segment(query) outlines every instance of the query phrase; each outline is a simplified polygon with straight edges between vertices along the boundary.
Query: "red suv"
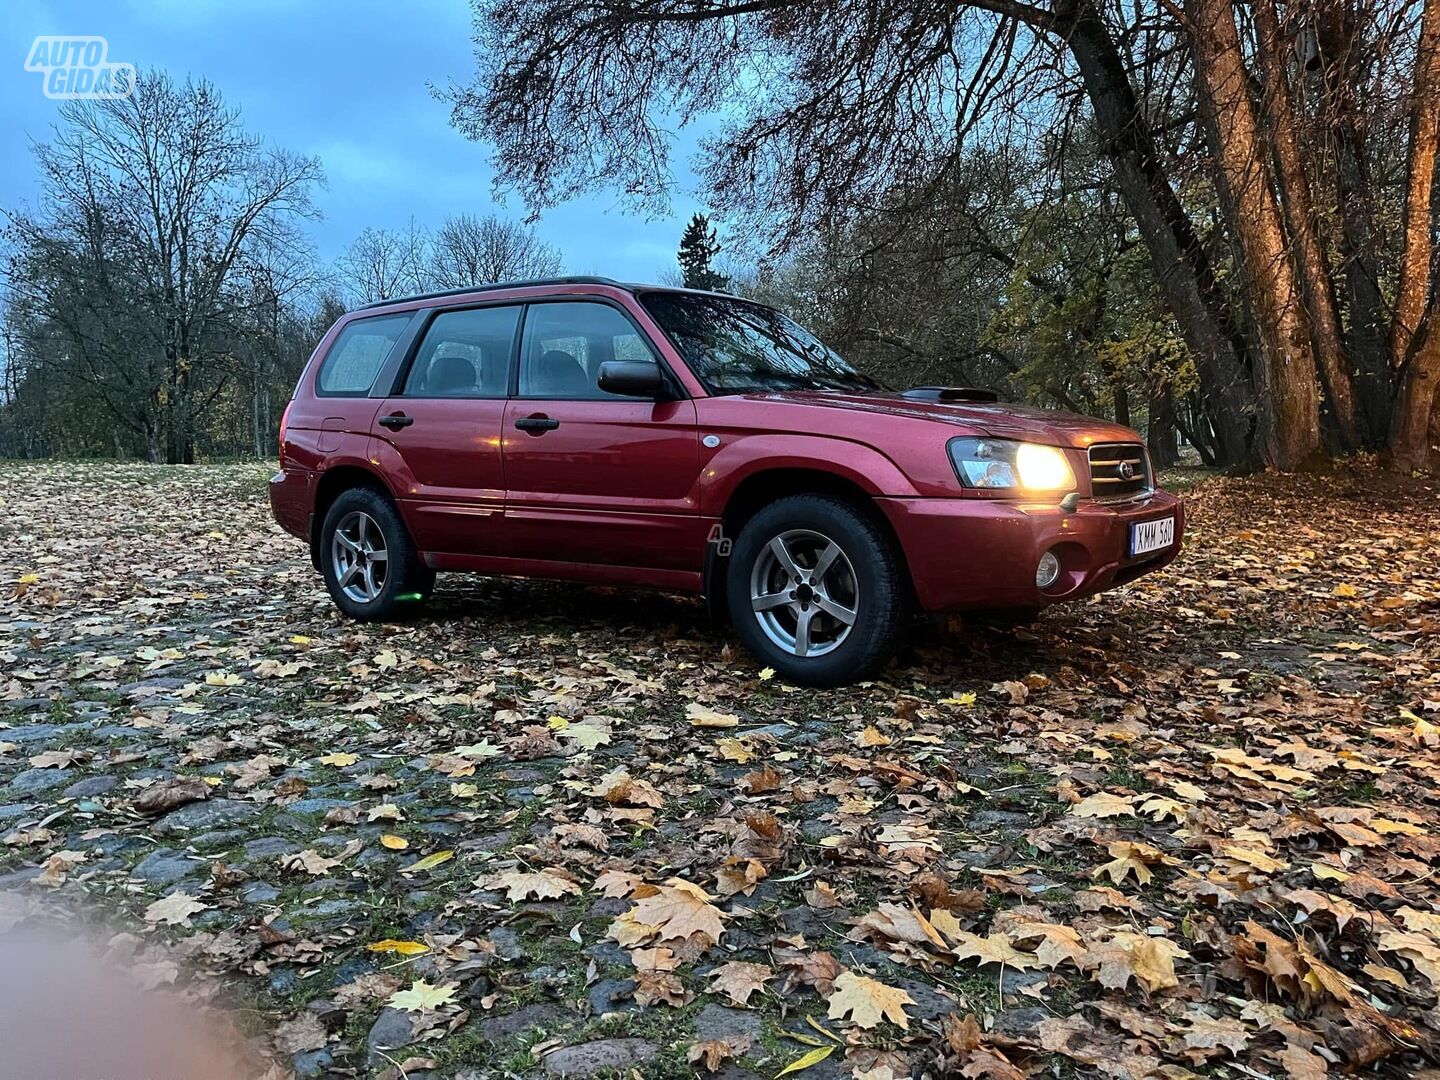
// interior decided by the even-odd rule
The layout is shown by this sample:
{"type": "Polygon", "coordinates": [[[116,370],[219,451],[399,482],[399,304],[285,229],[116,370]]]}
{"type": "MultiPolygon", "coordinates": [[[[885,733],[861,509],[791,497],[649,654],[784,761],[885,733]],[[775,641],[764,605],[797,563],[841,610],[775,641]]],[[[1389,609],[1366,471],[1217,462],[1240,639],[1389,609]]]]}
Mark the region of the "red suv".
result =
{"type": "Polygon", "coordinates": [[[1179,550],[1184,518],[1181,500],[1155,488],[1146,449],[1135,431],[1100,420],[999,403],[987,392],[931,388],[894,393],[864,375],[779,311],[730,296],[587,277],[463,290],[371,305],[341,317],[317,347],[281,423],[280,471],[271,482],[272,511],[282,528],[305,540],[336,604],[354,619],[385,619],[427,598],[439,570],[521,575],[702,593],[763,662],[793,681],[829,686],[871,675],[893,653],[912,611],[1003,610],[1026,613],[1120,585],[1168,563],[1179,550]]]}

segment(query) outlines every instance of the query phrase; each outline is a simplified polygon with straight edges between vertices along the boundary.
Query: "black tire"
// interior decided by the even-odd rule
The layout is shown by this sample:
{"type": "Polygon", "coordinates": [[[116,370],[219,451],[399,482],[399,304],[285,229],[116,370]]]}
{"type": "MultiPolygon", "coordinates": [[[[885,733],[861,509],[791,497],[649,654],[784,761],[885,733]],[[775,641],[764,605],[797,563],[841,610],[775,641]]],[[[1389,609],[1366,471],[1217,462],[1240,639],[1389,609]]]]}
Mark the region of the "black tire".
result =
{"type": "MultiPolygon", "coordinates": [[[[343,491],[330,506],[321,528],[319,550],[321,569],[329,595],[339,609],[351,618],[363,621],[384,621],[414,611],[433,592],[435,573],[424,565],[395,506],[386,495],[371,488],[359,487],[343,491]],[[365,567],[370,558],[362,559],[355,575],[347,574],[342,562],[358,536],[368,536],[377,531],[385,554],[383,570],[376,561],[367,575],[365,567]],[[337,554],[336,533],[343,528],[346,541],[338,545],[346,551],[337,554]],[[363,533],[357,533],[358,515],[367,520],[363,533]]],[[[369,547],[376,548],[373,538],[369,547]]]]}
{"type": "Polygon", "coordinates": [[[837,686],[870,677],[892,657],[902,641],[908,603],[906,575],[895,545],[873,512],[827,494],[784,497],[761,510],[744,525],[731,552],[726,575],[726,594],[732,621],[745,646],[764,664],[794,683],[817,686],[837,686]],[[837,545],[846,563],[835,557],[821,574],[820,587],[804,592],[805,570],[817,568],[825,552],[824,541],[837,545]],[[773,611],[757,612],[751,595],[774,597],[773,611]],[[812,603],[815,609],[807,621],[803,639],[809,655],[799,655],[802,639],[799,622],[812,603]],[[854,615],[847,632],[831,609],[854,615]],[[788,585],[796,581],[785,562],[802,573],[796,594],[788,585]],[[782,561],[771,544],[778,539],[790,558],[782,561]]]}

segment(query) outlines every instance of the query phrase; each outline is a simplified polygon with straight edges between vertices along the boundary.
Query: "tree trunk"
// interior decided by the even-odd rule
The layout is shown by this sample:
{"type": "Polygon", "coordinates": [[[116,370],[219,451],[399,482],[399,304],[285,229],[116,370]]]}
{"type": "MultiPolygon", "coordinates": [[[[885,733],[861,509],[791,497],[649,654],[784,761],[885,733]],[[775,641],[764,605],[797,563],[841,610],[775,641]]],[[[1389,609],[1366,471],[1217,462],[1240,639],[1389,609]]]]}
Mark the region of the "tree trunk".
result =
{"type": "Polygon", "coordinates": [[[1440,125],[1440,0],[1426,0],[1417,52],[1410,129],[1409,174],[1404,221],[1404,241],[1392,334],[1392,364],[1400,380],[1390,424],[1390,449],[1393,467],[1403,473],[1427,468],[1430,417],[1440,379],[1440,327],[1435,326],[1436,312],[1430,301],[1431,277],[1433,193],[1440,125]]]}
{"type": "Polygon", "coordinates": [[[1437,391],[1431,413],[1429,438],[1430,450],[1430,456],[1428,467],[1431,472],[1440,473],[1440,391],[1437,391]]]}
{"type": "Polygon", "coordinates": [[[1152,385],[1149,396],[1147,442],[1153,465],[1158,468],[1168,468],[1174,466],[1178,460],[1176,441],[1175,407],[1169,383],[1160,379],[1152,385]]]}
{"type": "Polygon", "coordinates": [[[1057,6],[1057,35],[1067,41],[1080,72],[1121,193],[1147,247],[1160,289],[1198,366],[1206,411],[1215,432],[1218,454],[1226,464],[1249,464],[1253,459],[1255,394],[1248,372],[1249,360],[1197,233],[1169,182],[1112,36],[1091,0],[1070,0],[1057,6]]]}
{"type": "Polygon", "coordinates": [[[1300,294],[1249,86],[1249,78],[1230,0],[1186,0],[1198,95],[1212,141],[1222,199],[1241,255],[1245,285],[1263,357],[1261,445],[1265,462],[1283,471],[1303,467],[1320,452],[1319,401],[1311,328],[1300,294]]]}
{"type": "Polygon", "coordinates": [[[1331,269],[1321,241],[1313,199],[1299,139],[1299,119],[1294,108],[1288,82],[1287,60],[1288,42],[1281,34],[1274,0],[1255,0],[1252,7],[1258,38],[1257,54],[1264,81],[1262,109],[1275,158],[1282,206],[1294,245],[1312,336],[1313,346],[1328,397],[1329,412],[1338,432],[1342,450],[1354,450],[1359,444],[1351,371],[1345,348],[1342,324],[1331,269]]]}
{"type": "Polygon", "coordinates": [[[1363,445],[1377,449],[1387,441],[1393,389],[1390,365],[1386,306],[1380,290],[1374,209],[1363,119],[1357,103],[1357,88],[1368,60],[1357,37],[1356,21],[1345,3],[1334,0],[1314,6],[1322,72],[1323,114],[1334,159],[1335,217],[1338,223],[1337,247],[1348,315],[1345,346],[1354,374],[1357,420],[1363,445]]]}

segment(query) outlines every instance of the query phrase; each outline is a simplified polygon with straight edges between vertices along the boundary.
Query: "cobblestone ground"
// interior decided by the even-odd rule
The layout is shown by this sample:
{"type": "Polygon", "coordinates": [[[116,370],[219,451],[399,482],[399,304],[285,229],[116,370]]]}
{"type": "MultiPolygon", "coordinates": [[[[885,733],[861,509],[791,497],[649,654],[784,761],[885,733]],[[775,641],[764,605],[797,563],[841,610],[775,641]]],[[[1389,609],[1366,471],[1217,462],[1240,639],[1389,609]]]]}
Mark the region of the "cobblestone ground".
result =
{"type": "Polygon", "coordinates": [[[692,600],[540,583],[445,578],[431,607],[399,626],[342,622],[299,545],[270,524],[260,465],[5,464],[0,481],[0,936],[60,925],[153,994],[180,997],[226,1020],[251,1070],[275,1074],[773,1076],[794,1063],[811,1077],[1059,1074],[1313,1076],[1350,1069],[1407,1077],[1435,1064],[1440,937],[1434,885],[1440,776],[1440,501],[1434,488],[1364,473],[1296,480],[1208,478],[1191,487],[1191,545],[1170,571],[1019,629],[966,627],[928,636],[877,681],[842,691],[800,690],[765,676],[692,600]]]}

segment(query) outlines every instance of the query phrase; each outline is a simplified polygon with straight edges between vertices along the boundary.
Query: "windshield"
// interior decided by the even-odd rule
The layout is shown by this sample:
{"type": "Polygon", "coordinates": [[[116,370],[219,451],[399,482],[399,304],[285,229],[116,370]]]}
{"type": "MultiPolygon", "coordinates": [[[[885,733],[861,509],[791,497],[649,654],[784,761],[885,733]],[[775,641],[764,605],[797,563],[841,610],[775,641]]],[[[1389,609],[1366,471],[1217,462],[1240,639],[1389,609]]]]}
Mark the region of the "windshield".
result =
{"type": "Polygon", "coordinates": [[[778,311],[751,302],[715,296],[665,292],[642,293],[641,302],[667,334],[692,371],[711,393],[721,394],[783,390],[884,390],[884,386],[858,371],[809,332],[778,311]]]}

